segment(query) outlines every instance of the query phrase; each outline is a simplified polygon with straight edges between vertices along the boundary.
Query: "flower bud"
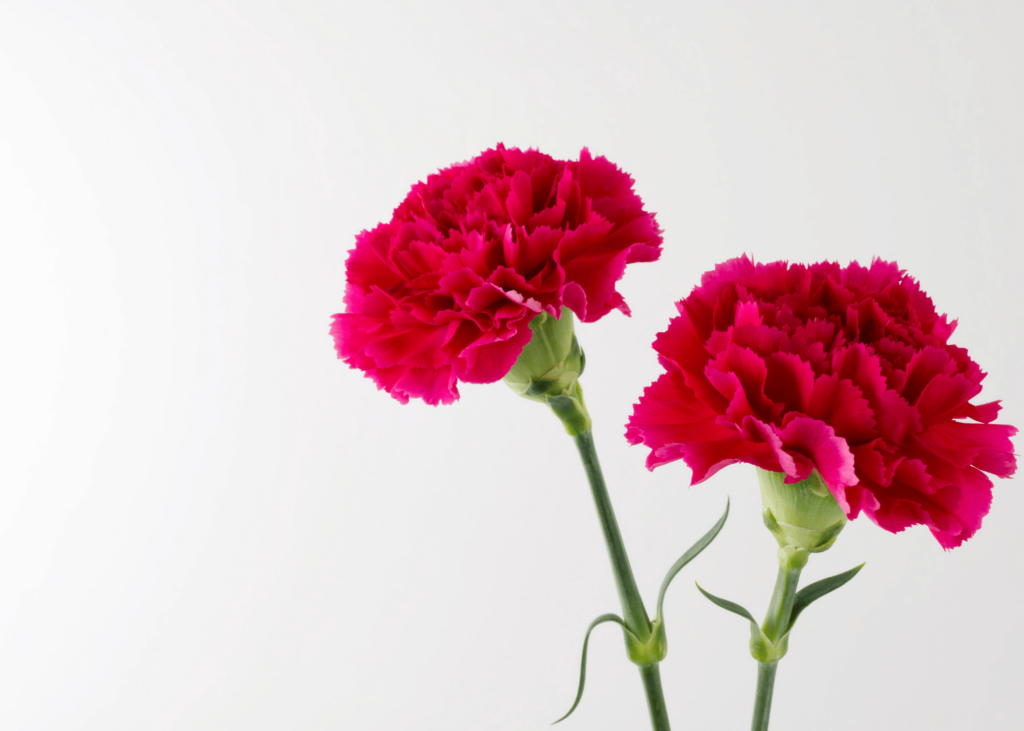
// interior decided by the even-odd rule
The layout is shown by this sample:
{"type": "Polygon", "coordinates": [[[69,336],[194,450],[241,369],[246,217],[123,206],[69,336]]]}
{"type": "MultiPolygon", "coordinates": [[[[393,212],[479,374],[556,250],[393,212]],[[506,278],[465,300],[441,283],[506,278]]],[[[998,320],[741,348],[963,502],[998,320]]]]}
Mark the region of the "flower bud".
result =
{"type": "Polygon", "coordinates": [[[791,484],[785,484],[785,474],[757,468],[764,510],[763,516],[765,524],[776,538],[780,546],[779,557],[781,562],[792,568],[802,568],[806,563],[809,553],[821,552],[830,548],[847,522],[847,518],[818,473],[814,471],[807,479],[791,484]]]}
{"type": "Polygon", "coordinates": [[[538,313],[529,324],[533,336],[503,380],[518,394],[528,399],[548,404],[560,419],[568,432],[573,436],[590,429],[591,421],[586,409],[578,379],[585,367],[585,357],[574,334],[573,313],[564,306],[559,320],[544,312],[538,313]]]}

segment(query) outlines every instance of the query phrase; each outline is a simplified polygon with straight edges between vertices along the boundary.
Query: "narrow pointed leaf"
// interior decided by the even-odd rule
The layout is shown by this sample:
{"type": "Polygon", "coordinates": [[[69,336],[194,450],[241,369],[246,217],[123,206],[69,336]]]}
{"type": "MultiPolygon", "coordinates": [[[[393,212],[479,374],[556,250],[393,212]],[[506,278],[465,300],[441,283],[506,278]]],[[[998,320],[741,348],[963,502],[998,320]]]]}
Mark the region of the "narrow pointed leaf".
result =
{"type": "Polygon", "coordinates": [[[594,628],[603,623],[610,622],[616,623],[623,627],[624,631],[629,632],[623,620],[615,614],[610,613],[599,616],[591,623],[586,632],[582,653],[580,676],[578,691],[574,702],[572,706],[566,714],[551,724],[554,725],[562,721],[574,712],[581,700],[584,690],[586,666],[589,638],[594,628]]]}
{"type": "Polygon", "coordinates": [[[748,610],[735,603],[715,596],[707,592],[697,584],[697,587],[705,597],[715,604],[750,621],[756,627],[758,626],[756,621],[748,610]]]}
{"type": "Polygon", "coordinates": [[[802,589],[797,593],[795,598],[790,621],[791,628],[801,612],[814,601],[839,588],[850,580],[866,565],[862,564],[845,572],[819,581],[811,584],[802,589]]]}
{"type": "Polygon", "coordinates": [[[676,561],[669,570],[662,583],[657,601],[656,618],[661,618],[664,598],[670,583],[679,572],[684,567],[705,549],[715,538],[723,527],[728,516],[730,503],[727,497],[727,504],[724,513],[714,526],[676,561]]]}
{"type": "Polygon", "coordinates": [[[785,653],[785,645],[773,643],[764,633],[752,615],[743,607],[733,602],[712,595],[701,588],[698,583],[697,587],[703,595],[715,604],[749,621],[751,637],[750,644],[751,655],[759,662],[774,662],[781,656],[778,652],[779,647],[783,648],[781,655],[785,653]]]}

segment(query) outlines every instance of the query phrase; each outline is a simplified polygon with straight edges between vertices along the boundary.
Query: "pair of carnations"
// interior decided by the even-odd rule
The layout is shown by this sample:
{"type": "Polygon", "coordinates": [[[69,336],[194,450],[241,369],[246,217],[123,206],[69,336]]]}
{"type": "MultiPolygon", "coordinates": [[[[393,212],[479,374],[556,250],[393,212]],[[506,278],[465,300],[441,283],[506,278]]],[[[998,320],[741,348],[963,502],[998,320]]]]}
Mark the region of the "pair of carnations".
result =
{"type": "MultiPolygon", "coordinates": [[[[923,523],[946,550],[960,545],[977,531],[991,504],[992,483],[985,472],[1006,478],[1015,471],[1011,426],[994,424],[1000,402],[973,404],[985,375],[965,350],[948,343],[957,322],[938,315],[930,298],[894,263],[755,264],[745,256],[716,266],[677,307],[679,313],[653,343],[665,373],[644,390],[625,429],[629,442],[649,446],[648,469],[680,459],[691,468],[695,485],[727,465],[741,461],[759,467],[768,523],[779,540],[781,597],[754,638],[768,648],[758,662],[772,670],[764,679],[769,707],[774,669],[800,605],[795,582],[809,552],[827,549],[846,520],[862,514],[893,533],[923,523]]],[[[500,145],[468,162],[448,168],[415,185],[389,221],[360,234],[348,260],[344,314],[335,315],[332,330],[339,357],[404,404],[412,396],[436,405],[458,400],[458,382],[489,383],[503,379],[521,395],[549,404],[576,440],[593,485],[600,476],[579,380],[585,361],[574,333],[573,318],[592,323],[615,309],[630,312],[616,285],[629,263],[656,261],[661,254],[662,234],[653,214],[646,212],[628,174],[585,149],[572,162],[500,145]]],[[[631,595],[629,565],[615,566],[615,540],[605,525],[623,606],[628,648],[658,645],[660,607],[653,623],[631,595]]],[[[637,651],[642,672],[665,656],[637,651]]],[[[655,728],[667,728],[667,715],[651,706],[655,728]]],[[[644,676],[649,702],[657,705],[661,688],[652,702],[653,680],[644,676]]],[[[738,606],[712,598],[735,612],[738,606]]]]}

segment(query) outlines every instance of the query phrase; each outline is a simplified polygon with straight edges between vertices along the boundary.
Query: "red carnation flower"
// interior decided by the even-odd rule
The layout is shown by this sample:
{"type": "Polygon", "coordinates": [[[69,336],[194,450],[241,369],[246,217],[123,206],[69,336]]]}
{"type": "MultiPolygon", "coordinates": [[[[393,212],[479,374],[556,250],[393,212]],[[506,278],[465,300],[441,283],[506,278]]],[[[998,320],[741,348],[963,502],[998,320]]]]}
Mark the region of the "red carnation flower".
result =
{"type": "Polygon", "coordinates": [[[490,383],[503,378],[531,338],[530,320],[542,310],[560,318],[563,304],[585,322],[596,321],[613,309],[630,312],[615,286],[628,263],[655,260],[660,256],[661,230],[632,189],[633,179],[603,157],[593,158],[585,147],[578,161],[558,161],[535,150],[507,149],[501,144],[470,161],[445,169],[415,185],[389,221],[360,234],[347,262],[346,313],[335,315],[332,330],[339,358],[362,371],[403,404],[413,395],[431,404],[450,403],[459,397],[457,382],[490,383]]]}
{"type": "Polygon", "coordinates": [[[964,349],[947,343],[957,323],[937,314],[930,298],[894,263],[875,260],[868,269],[855,262],[844,268],[829,261],[808,266],[783,262],[756,265],[745,256],[716,266],[678,307],[679,314],[653,344],[667,372],[645,390],[627,426],[627,440],[649,446],[648,469],[682,458],[693,471],[693,484],[700,483],[728,464],[744,462],[787,475],[787,484],[806,479],[815,468],[850,519],[863,511],[877,524],[894,533],[914,524],[926,524],[944,548],[956,547],[975,533],[990,508],[992,483],[984,472],[1008,478],[1017,468],[1010,437],[1018,431],[1013,426],[993,424],[1000,402],[972,405],[985,375],[964,349]]]}

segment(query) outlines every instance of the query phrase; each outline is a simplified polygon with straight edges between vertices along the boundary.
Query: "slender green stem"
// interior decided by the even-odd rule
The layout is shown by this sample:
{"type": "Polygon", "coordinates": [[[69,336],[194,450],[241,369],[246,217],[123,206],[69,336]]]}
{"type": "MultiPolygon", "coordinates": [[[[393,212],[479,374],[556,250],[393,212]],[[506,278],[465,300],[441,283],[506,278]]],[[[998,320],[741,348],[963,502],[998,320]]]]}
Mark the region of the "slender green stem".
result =
{"type": "Polygon", "coordinates": [[[787,569],[780,567],[772,599],[762,628],[768,638],[774,642],[784,635],[789,628],[793,605],[797,591],[801,569],[787,569]]]}
{"type": "Polygon", "coordinates": [[[623,612],[623,618],[630,631],[643,643],[651,634],[650,622],[636,584],[599,463],[592,432],[588,430],[574,437],[579,452],[589,481],[608,550],[623,612]]]}
{"type": "Polygon", "coordinates": [[[662,691],[659,664],[640,666],[640,673],[644,685],[649,711],[652,729],[656,731],[670,731],[669,719],[662,691]]]}
{"type": "Polygon", "coordinates": [[[757,685],[751,731],[768,731],[775,678],[778,662],[769,663],[759,662],[758,667],[757,685]]]}
{"type": "MultiPolygon", "coordinates": [[[[592,433],[589,429],[573,437],[588,477],[610,558],[626,626],[640,642],[646,642],[652,634],[651,623],[637,588],[598,459],[592,433]]],[[[657,664],[640,666],[640,673],[644,685],[653,731],[671,731],[661,685],[660,674],[657,664]]]]}
{"type": "MultiPolygon", "coordinates": [[[[802,569],[780,566],[772,598],[762,629],[764,633],[772,643],[777,643],[789,631],[794,602],[802,569]]],[[[778,661],[758,663],[758,675],[751,729],[755,731],[768,731],[769,720],[778,661]]]]}

